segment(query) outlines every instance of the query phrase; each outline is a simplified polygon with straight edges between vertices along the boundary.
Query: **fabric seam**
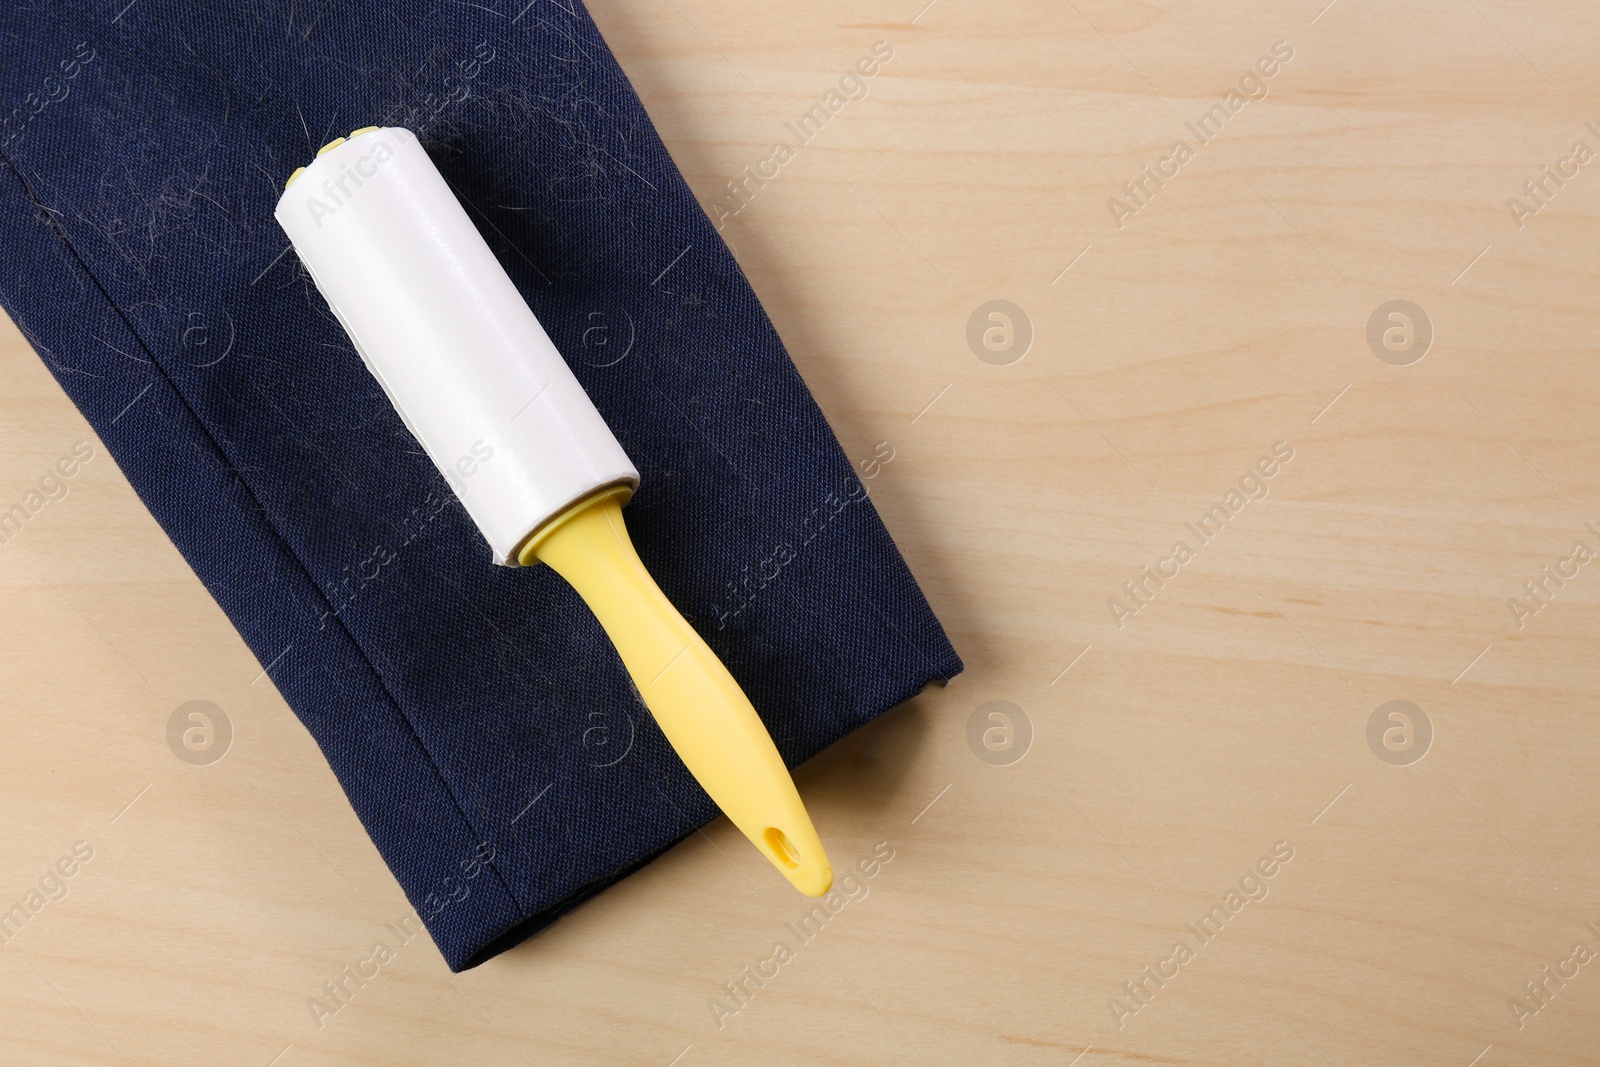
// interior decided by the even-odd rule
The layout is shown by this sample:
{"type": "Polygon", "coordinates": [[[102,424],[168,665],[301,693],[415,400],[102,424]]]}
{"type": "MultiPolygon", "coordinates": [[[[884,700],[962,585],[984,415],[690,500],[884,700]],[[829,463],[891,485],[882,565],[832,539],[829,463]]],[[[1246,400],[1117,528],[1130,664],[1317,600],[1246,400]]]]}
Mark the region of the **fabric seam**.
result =
{"type": "MultiPolygon", "coordinates": [[[[298,568],[328,608],[332,606],[307,565],[282,534],[276,521],[240,468],[234,464],[139,331],[112,298],[64,231],[36,195],[15,162],[6,154],[0,152],[0,158],[17,179],[32,206],[45,210],[47,226],[61,242],[100,297],[124,325],[134,339],[150,358],[150,363],[179,401],[187,415],[200,429],[213,450],[235,474],[239,483],[257,507],[279,548],[298,568]]],[[[465,826],[477,836],[476,828],[464,809],[454,788],[423,741],[414,724],[361,643],[338,614],[330,610],[362,662],[366,664],[374,679],[405,725],[465,826]]],[[[527,917],[526,907],[509,885],[496,863],[492,859],[487,863],[516,909],[519,920],[527,917]]]]}

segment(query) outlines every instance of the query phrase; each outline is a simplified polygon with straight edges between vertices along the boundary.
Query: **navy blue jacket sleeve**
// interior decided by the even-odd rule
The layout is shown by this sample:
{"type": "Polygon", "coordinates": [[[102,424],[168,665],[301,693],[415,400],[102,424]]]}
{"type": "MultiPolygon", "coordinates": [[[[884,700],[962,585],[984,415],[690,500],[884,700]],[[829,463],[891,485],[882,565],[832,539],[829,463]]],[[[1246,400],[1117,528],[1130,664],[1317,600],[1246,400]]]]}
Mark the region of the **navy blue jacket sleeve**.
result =
{"type": "Polygon", "coordinates": [[[271,214],[283,180],[324,142],[362,125],[405,125],[416,131],[640,470],[644,481],[627,515],[638,550],[664,589],[744,685],[791,766],[962,666],[736,263],[681,177],[581,4],[322,4],[13,0],[0,15],[0,99],[13,104],[0,123],[0,299],[318,743],[372,839],[455,970],[485,961],[658,854],[716,813],[659,733],[586,607],[548,568],[499,568],[445,481],[409,435],[299,265],[271,214]]]}

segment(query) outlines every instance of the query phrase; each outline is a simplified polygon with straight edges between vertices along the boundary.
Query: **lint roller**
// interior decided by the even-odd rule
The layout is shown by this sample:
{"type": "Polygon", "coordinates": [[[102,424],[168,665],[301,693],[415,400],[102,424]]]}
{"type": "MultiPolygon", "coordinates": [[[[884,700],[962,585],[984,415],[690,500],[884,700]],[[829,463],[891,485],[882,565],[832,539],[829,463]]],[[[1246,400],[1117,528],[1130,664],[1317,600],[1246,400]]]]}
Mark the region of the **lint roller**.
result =
{"type": "Polygon", "coordinates": [[[410,430],[445,476],[502,565],[548,564],[579,592],[609,636],[647,707],[686,766],[719,807],[789,881],[807,895],[820,896],[831,887],[832,869],[791,777],[753,706],[721,662],[660,591],[632,547],[621,510],[639,483],[638,472],[414,135],[402,128],[367,127],[322,147],[314,161],[291,176],[274,214],[358,352],[410,430]]]}

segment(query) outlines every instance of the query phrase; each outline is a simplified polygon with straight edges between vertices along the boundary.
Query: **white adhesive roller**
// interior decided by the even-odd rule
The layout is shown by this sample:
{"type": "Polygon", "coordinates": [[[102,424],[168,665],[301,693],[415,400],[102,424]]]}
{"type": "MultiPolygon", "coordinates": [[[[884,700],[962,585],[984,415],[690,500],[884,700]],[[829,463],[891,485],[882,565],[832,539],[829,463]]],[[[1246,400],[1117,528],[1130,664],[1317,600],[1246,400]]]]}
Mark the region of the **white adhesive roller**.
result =
{"type": "Polygon", "coordinates": [[[274,213],[339,321],[410,430],[447,478],[501,564],[548,564],[577,590],[610,637],[636,688],[677,753],[718,806],[791,883],[810,896],[823,896],[832,884],[832,867],[783,761],[748,698],[717,657],[654,583],[630,542],[620,509],[639,482],[639,474],[418,141],[405,129],[368,127],[326,145],[311,164],[292,175],[274,213]]]}
{"type": "Polygon", "coordinates": [[[369,128],[331,145],[290,181],[274,213],[329,305],[406,424],[448,480],[493,550],[496,563],[515,564],[517,549],[534,531],[574,502],[610,485],[637,486],[638,473],[414,134],[402,128],[369,128]]]}

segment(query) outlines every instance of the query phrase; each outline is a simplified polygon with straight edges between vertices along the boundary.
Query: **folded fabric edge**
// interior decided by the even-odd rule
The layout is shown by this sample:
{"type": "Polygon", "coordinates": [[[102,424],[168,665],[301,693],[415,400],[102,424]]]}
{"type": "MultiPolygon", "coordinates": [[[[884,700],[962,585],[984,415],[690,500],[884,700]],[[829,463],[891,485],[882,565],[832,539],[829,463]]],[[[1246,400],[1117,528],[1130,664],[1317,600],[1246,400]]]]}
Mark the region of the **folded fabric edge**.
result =
{"type": "MultiPolygon", "coordinates": [[[[701,822],[685,826],[680,834],[653,851],[607,876],[579,887],[556,904],[540,912],[515,921],[484,939],[477,946],[468,946],[465,954],[458,959],[446,957],[453,972],[472,969],[514,948],[595,896],[656,860],[706,825],[723,816],[714,810],[712,816],[701,822]]],[[[965,668],[953,648],[936,669],[950,672],[911,681],[889,704],[859,723],[840,730],[817,748],[807,759],[819,754],[860,727],[916,697],[930,684],[945,684],[965,668]]],[[[770,891],[787,899],[794,891],[776,875],[766,880],[770,891]]],[[[803,761],[792,766],[793,770],[804,766],[803,761]]],[[[763,870],[763,876],[773,873],[763,870]]]]}

